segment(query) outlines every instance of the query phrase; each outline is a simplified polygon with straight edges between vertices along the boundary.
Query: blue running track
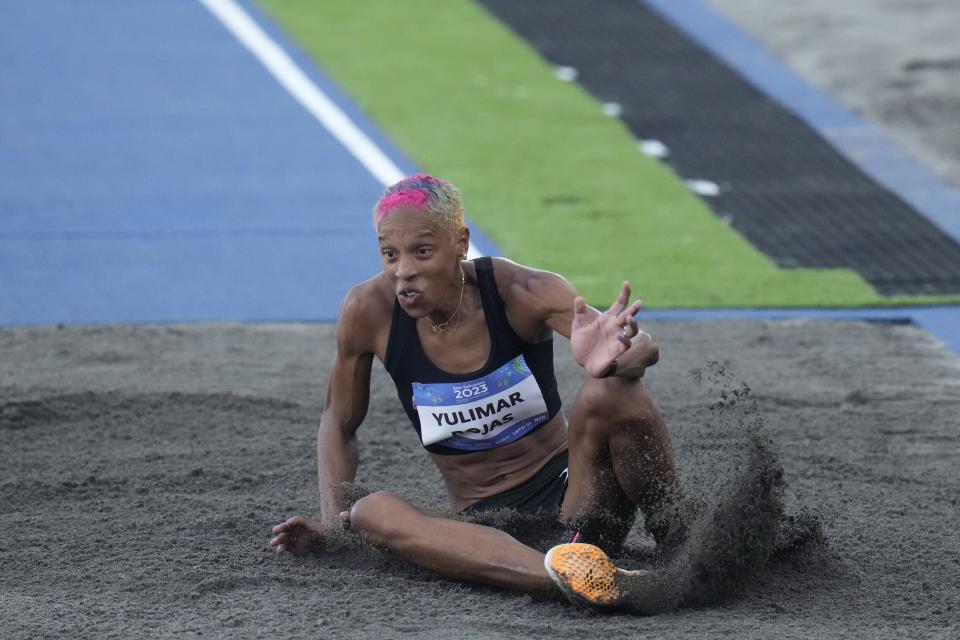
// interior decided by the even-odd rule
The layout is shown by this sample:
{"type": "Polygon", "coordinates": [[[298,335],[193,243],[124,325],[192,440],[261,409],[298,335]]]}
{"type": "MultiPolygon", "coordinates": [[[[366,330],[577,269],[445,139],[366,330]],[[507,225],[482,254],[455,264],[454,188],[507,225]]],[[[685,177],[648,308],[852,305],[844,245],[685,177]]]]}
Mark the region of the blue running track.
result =
{"type": "MultiPolygon", "coordinates": [[[[268,73],[258,60],[197,0],[45,0],[37,2],[0,1],[0,325],[34,324],[229,321],[332,321],[348,287],[380,271],[369,212],[383,186],[268,73]]],[[[930,330],[960,354],[960,308],[825,311],[809,310],[645,312],[645,316],[675,319],[810,317],[914,322],[930,330]]],[[[405,174],[418,170],[359,109],[248,0],[239,2],[308,75],[405,174]]],[[[696,0],[688,0],[679,14],[668,3],[650,0],[709,46],[731,42],[757,58],[748,38],[696,0]]],[[[917,189],[914,183],[890,185],[955,234],[953,201],[931,199],[931,188],[917,189]]],[[[768,60],[760,76],[768,92],[792,104],[801,86],[784,68],[768,60]],[[778,88],[784,77],[792,82],[789,96],[778,88]]],[[[474,228],[473,238],[482,253],[496,254],[498,249],[474,228]]],[[[749,78],[758,70],[733,61],[749,78]]],[[[866,162],[876,173],[890,164],[866,162]]],[[[721,46],[721,57],[733,55],[721,46]]]]}
{"type": "MultiPolygon", "coordinates": [[[[46,0],[39,2],[4,1],[0,33],[0,311],[0,324],[212,321],[333,320],[346,289],[380,270],[369,211],[383,188],[262,66],[197,0],[101,0],[94,2],[46,0]]],[[[259,15],[258,20],[323,91],[406,173],[416,170],[330,81],[259,15]]]]}

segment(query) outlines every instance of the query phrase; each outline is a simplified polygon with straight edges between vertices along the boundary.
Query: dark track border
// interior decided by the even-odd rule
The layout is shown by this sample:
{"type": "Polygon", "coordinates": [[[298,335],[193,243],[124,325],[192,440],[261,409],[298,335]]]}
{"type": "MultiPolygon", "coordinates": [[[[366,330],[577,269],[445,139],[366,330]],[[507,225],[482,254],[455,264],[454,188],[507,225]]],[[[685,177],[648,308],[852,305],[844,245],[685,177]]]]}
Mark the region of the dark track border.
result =
{"type": "Polygon", "coordinates": [[[708,179],[722,186],[720,195],[706,200],[713,210],[783,268],[849,268],[858,272],[884,295],[960,294],[960,244],[850,162],[801,119],[770,98],[650,8],[636,0],[517,2],[509,0],[476,0],[522,36],[551,63],[578,68],[578,81],[601,102],[618,102],[622,108],[621,118],[637,137],[661,139],[671,150],[670,162],[681,177],[708,179]]]}

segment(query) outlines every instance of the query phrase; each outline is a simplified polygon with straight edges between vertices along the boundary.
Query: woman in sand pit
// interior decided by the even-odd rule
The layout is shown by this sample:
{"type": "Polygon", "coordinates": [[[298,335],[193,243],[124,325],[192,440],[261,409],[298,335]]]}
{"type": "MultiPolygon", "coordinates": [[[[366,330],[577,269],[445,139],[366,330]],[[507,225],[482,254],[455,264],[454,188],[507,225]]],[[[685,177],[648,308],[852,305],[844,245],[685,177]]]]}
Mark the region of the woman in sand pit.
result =
{"type": "Polygon", "coordinates": [[[602,313],[588,306],[564,278],[498,258],[465,259],[469,240],[460,192],[450,183],[421,173],[390,186],[373,210],[384,272],[352,288],[341,306],[336,335],[336,352],[317,440],[321,516],[318,521],[296,516],[274,527],[272,543],[279,553],[303,554],[317,548],[327,529],[347,526],[370,542],[446,577],[538,593],[559,587],[572,599],[592,605],[617,605],[624,599],[627,576],[644,574],[616,569],[599,546],[621,545],[640,508],[658,543],[668,534],[668,520],[659,518],[674,497],[677,482],[667,429],[642,381],[644,371],[658,361],[658,348],[633,319],[642,303],[629,301],[630,287],[625,281],[612,307],[602,313]],[[356,433],[368,409],[371,366],[376,356],[393,378],[403,407],[445,481],[452,509],[462,514],[506,507],[525,512],[551,510],[574,531],[574,542],[556,546],[545,555],[495,528],[428,514],[387,491],[362,497],[349,509],[339,483],[353,481],[359,464],[356,433]],[[552,360],[552,332],[568,336],[574,357],[587,373],[567,423],[561,410],[552,360]]]}

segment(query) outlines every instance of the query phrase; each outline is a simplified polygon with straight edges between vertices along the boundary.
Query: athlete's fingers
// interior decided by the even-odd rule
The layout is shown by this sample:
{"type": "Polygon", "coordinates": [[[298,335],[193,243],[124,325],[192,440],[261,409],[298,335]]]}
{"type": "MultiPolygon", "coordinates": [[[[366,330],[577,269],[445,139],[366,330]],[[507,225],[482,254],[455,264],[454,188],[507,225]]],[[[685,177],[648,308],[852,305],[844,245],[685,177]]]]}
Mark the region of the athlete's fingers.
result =
{"type": "Polygon", "coordinates": [[[574,309],[573,326],[577,327],[588,324],[586,313],[588,308],[586,302],[581,296],[577,296],[574,301],[574,309]]]}
{"type": "Polygon", "coordinates": [[[289,534],[282,533],[271,539],[270,544],[275,547],[282,544],[286,542],[289,534]]]}
{"type": "Polygon", "coordinates": [[[350,512],[349,510],[345,510],[341,512],[340,511],[339,516],[340,520],[346,524],[349,524],[350,518],[350,512]]]}
{"type": "Polygon", "coordinates": [[[628,304],[631,290],[630,285],[628,281],[623,281],[619,294],[613,305],[611,306],[610,311],[616,314],[621,312],[628,304]]]}
{"type": "Polygon", "coordinates": [[[280,533],[288,530],[294,526],[305,524],[306,520],[303,516],[294,516],[272,528],[272,533],[280,533]]]}
{"type": "Polygon", "coordinates": [[[643,306],[643,300],[636,300],[628,307],[625,313],[627,316],[631,318],[637,314],[643,306]]]}
{"type": "Polygon", "coordinates": [[[278,555],[282,555],[286,550],[283,544],[276,546],[276,551],[278,555]]]}

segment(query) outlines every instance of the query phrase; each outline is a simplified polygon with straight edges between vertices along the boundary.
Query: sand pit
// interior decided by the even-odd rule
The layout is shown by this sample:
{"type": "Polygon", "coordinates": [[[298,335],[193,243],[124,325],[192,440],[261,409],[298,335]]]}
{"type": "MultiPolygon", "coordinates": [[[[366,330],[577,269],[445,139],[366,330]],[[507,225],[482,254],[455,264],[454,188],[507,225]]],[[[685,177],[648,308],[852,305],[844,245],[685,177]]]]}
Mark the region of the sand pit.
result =
{"type": "MultiPolygon", "coordinates": [[[[664,353],[647,380],[669,423],[683,476],[702,513],[694,546],[679,560],[658,558],[640,525],[633,529],[625,555],[657,565],[666,579],[659,615],[592,615],[562,603],[441,580],[348,540],[340,550],[321,557],[278,560],[268,547],[269,527],[293,513],[311,513],[316,505],[313,442],[332,343],[332,327],[312,325],[221,325],[0,329],[0,553],[5,583],[0,593],[0,617],[6,637],[210,636],[491,638],[680,637],[958,637],[960,633],[960,470],[960,359],[914,327],[855,323],[728,321],[648,324],[664,353]]],[[[360,483],[372,489],[387,488],[438,511],[447,508],[439,479],[414,438],[385,375],[376,365],[371,409],[362,430],[360,483]]],[[[568,406],[580,378],[562,340],[557,345],[561,392],[568,406]]]]}

